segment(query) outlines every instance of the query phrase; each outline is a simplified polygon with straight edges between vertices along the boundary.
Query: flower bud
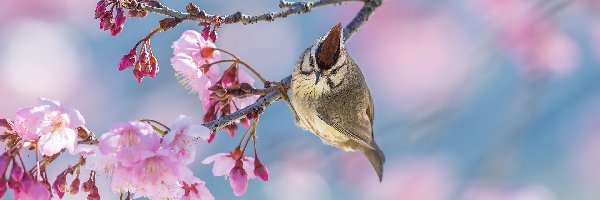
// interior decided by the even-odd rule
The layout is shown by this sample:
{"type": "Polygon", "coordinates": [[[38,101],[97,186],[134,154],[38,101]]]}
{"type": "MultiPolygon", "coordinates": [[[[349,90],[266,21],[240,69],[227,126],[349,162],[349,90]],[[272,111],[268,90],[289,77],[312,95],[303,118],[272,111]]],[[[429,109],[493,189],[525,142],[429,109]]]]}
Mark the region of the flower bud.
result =
{"type": "Polygon", "coordinates": [[[150,51],[150,57],[149,66],[150,70],[148,76],[149,74],[150,78],[154,78],[157,74],[159,70],[159,66],[158,65],[157,60],[154,55],[150,51]]]}
{"type": "Polygon", "coordinates": [[[54,192],[61,200],[63,197],[65,192],[66,186],[66,174],[65,172],[61,172],[56,178],[56,179],[52,185],[52,190],[54,190],[54,192]]]}
{"type": "Polygon", "coordinates": [[[210,32],[210,26],[205,26],[202,31],[201,34],[201,35],[204,39],[206,42],[209,38],[210,32]]]}
{"type": "Polygon", "coordinates": [[[128,54],[124,55],[119,63],[118,67],[119,71],[121,71],[129,68],[133,66],[136,60],[136,53],[135,49],[132,49],[128,54]]]}
{"type": "Polygon", "coordinates": [[[13,122],[10,120],[5,118],[1,118],[3,119],[0,119],[0,126],[1,126],[7,129],[8,130],[12,130],[13,122]]]}
{"type": "Polygon", "coordinates": [[[22,168],[13,160],[13,165],[11,170],[10,177],[13,180],[19,182],[22,180],[23,176],[24,173],[22,168]]]}
{"type": "Polygon", "coordinates": [[[255,168],[254,170],[254,174],[260,179],[264,181],[268,181],[268,170],[260,161],[257,156],[257,158],[254,161],[255,168]]]}
{"type": "Polygon", "coordinates": [[[79,191],[80,181],[79,177],[76,177],[73,181],[70,186],[70,190],[69,191],[71,195],[74,195],[78,193],[79,191]]]}

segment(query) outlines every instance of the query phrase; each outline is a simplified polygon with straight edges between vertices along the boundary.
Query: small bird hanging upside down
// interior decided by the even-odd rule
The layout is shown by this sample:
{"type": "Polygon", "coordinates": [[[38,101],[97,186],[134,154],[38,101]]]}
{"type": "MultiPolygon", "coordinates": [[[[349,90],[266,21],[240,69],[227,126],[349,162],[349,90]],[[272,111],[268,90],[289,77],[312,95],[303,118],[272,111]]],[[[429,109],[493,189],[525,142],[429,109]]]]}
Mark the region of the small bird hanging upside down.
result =
{"type": "Polygon", "coordinates": [[[374,104],[368,87],[360,69],[347,52],[345,48],[342,27],[340,23],[331,29],[328,34],[319,39],[302,54],[292,74],[291,88],[291,103],[295,111],[297,125],[313,133],[321,138],[323,142],[346,151],[358,151],[363,152],[375,169],[380,181],[382,181],[383,167],[385,160],[384,154],[375,141],[372,128],[374,117],[374,104]]]}

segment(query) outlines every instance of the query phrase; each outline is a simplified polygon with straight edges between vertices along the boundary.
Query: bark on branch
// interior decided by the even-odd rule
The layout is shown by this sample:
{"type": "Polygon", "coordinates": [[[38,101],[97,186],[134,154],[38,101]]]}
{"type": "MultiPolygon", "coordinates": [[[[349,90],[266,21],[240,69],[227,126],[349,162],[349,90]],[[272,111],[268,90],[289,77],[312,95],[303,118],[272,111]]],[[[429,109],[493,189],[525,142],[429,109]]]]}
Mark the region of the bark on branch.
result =
{"type": "Polygon", "coordinates": [[[188,8],[188,13],[177,11],[163,5],[157,2],[151,5],[144,3],[139,3],[129,9],[134,9],[145,10],[149,12],[160,14],[180,19],[182,20],[195,21],[202,23],[209,23],[213,21],[213,19],[221,19],[220,24],[235,24],[233,23],[251,24],[262,21],[268,22],[280,18],[284,18],[288,16],[310,12],[311,9],[321,7],[333,5],[339,5],[344,3],[356,1],[357,2],[371,2],[368,0],[323,0],[313,1],[289,2],[281,0],[278,6],[282,9],[281,11],[266,13],[258,15],[251,15],[238,12],[228,15],[216,15],[210,14],[203,10],[201,10],[194,6],[192,8],[188,8]]]}

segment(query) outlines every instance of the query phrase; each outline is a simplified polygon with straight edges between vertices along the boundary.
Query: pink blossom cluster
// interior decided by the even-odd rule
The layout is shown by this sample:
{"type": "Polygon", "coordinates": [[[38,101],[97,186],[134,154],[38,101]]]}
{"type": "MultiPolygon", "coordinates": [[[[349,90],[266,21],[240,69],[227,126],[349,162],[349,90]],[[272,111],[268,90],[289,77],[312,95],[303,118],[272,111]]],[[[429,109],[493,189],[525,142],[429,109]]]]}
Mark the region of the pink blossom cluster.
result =
{"type": "Polygon", "coordinates": [[[201,162],[204,164],[208,164],[213,163],[213,167],[212,171],[214,176],[229,176],[230,185],[233,189],[233,193],[237,196],[242,196],[246,192],[248,185],[248,181],[251,179],[258,178],[264,181],[268,181],[268,169],[262,164],[258,158],[246,157],[239,147],[235,151],[228,153],[219,153],[206,158],[201,162]]]}
{"type": "Polygon", "coordinates": [[[161,139],[161,134],[151,125],[145,122],[134,121],[115,125],[109,131],[100,137],[98,146],[87,146],[81,149],[86,158],[88,163],[86,167],[91,170],[112,174],[110,189],[115,193],[134,193],[136,197],[147,197],[151,199],[215,199],[205,186],[204,182],[194,176],[188,166],[195,159],[195,146],[199,140],[205,139],[208,135],[208,129],[198,126],[191,125],[191,119],[181,115],[174,123],[171,130],[164,132],[165,136],[161,139]]]}
{"type": "Polygon", "coordinates": [[[100,20],[99,28],[105,31],[110,30],[112,36],[118,35],[123,29],[126,18],[122,4],[121,0],[99,0],[97,4],[95,12],[95,19],[100,20]],[[109,10],[109,6],[111,6],[109,10]]]}
{"type": "Polygon", "coordinates": [[[135,65],[133,72],[134,77],[138,83],[141,83],[144,77],[147,76],[154,79],[158,73],[159,69],[158,62],[152,51],[150,44],[149,40],[142,40],[137,43],[134,48],[130,50],[128,54],[124,55],[118,65],[119,72],[125,70],[135,65]],[[139,51],[140,56],[137,59],[137,48],[141,43],[141,47],[139,51]]]}
{"type": "Polygon", "coordinates": [[[46,176],[40,176],[45,172],[45,168],[40,168],[39,162],[36,166],[36,174],[26,171],[19,152],[21,148],[29,148],[34,149],[43,156],[52,156],[63,151],[65,149],[72,153],[76,152],[78,137],[78,129],[84,125],[85,121],[82,115],[76,110],[62,106],[60,102],[40,97],[39,101],[41,105],[19,109],[14,121],[7,119],[2,119],[0,125],[8,130],[2,134],[2,140],[9,140],[5,151],[0,158],[0,169],[3,172],[0,178],[0,197],[4,195],[7,189],[6,185],[13,190],[15,199],[51,199],[50,185],[46,176]],[[10,175],[8,181],[4,176],[11,161],[12,165],[10,175]]]}
{"type": "MultiPolygon", "coordinates": [[[[254,95],[241,98],[228,95],[226,91],[233,88],[239,88],[243,85],[251,87],[254,83],[254,79],[241,69],[235,63],[221,73],[219,67],[213,63],[221,60],[221,55],[212,41],[216,40],[216,35],[211,34],[206,27],[202,34],[192,30],[185,31],[180,38],[173,43],[174,55],[171,59],[171,63],[181,79],[183,85],[198,94],[206,113],[203,118],[203,122],[208,122],[214,120],[219,116],[221,117],[236,111],[255,102],[258,96],[254,95]]],[[[237,131],[237,126],[235,123],[222,128],[233,137],[237,131]]],[[[250,125],[249,119],[245,118],[239,122],[248,129],[250,125]]],[[[211,132],[210,143],[214,137],[215,133],[211,132]]]]}
{"type": "Polygon", "coordinates": [[[24,171],[23,167],[18,164],[18,162],[14,155],[8,152],[4,152],[0,158],[0,168],[3,172],[0,178],[0,197],[4,196],[8,188],[12,189],[14,192],[14,198],[18,200],[49,199],[51,198],[50,188],[47,181],[40,180],[36,180],[36,178],[32,177],[30,173],[24,171]],[[5,174],[11,161],[12,161],[12,165],[8,180],[6,179],[5,174]]]}

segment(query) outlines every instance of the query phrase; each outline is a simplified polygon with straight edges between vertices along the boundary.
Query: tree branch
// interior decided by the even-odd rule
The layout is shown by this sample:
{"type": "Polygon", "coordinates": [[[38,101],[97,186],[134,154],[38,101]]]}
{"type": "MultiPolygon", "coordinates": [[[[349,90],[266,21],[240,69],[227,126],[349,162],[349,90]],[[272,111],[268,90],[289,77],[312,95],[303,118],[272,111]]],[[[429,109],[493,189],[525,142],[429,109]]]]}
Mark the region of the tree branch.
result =
{"type": "MultiPolygon", "coordinates": [[[[270,104],[281,99],[282,97],[279,90],[275,90],[260,98],[254,103],[233,113],[207,123],[203,124],[206,127],[212,130],[218,130],[243,118],[250,112],[262,113],[270,104]]],[[[383,2],[383,0],[365,0],[364,6],[361,9],[353,19],[344,29],[344,37],[346,42],[354,35],[373,13],[383,2]]],[[[301,2],[297,2],[293,3],[282,1],[281,0],[280,5],[281,8],[290,7],[298,7],[298,5],[306,5],[309,3],[301,2]]],[[[291,83],[291,75],[282,79],[281,82],[286,88],[289,88],[291,83]]],[[[342,0],[321,0],[316,2],[338,2],[336,3],[347,2],[342,0]]],[[[316,5],[330,5],[325,3],[320,3],[316,5]]]]}
{"type": "MultiPolygon", "coordinates": [[[[284,10],[256,15],[251,15],[238,12],[228,15],[216,15],[208,14],[206,11],[198,9],[195,5],[188,6],[188,13],[181,12],[167,7],[155,1],[152,5],[145,3],[140,3],[128,8],[131,9],[146,10],[146,11],[164,15],[184,20],[195,21],[202,23],[209,23],[216,19],[220,19],[220,24],[228,24],[241,23],[245,25],[263,21],[269,22],[279,18],[284,18],[288,16],[310,12],[311,9],[321,7],[333,5],[338,5],[349,2],[355,1],[368,3],[366,2],[372,2],[368,0],[323,0],[313,1],[289,2],[281,0],[278,6],[284,10]]],[[[381,2],[381,0],[376,1],[381,2]]]]}

